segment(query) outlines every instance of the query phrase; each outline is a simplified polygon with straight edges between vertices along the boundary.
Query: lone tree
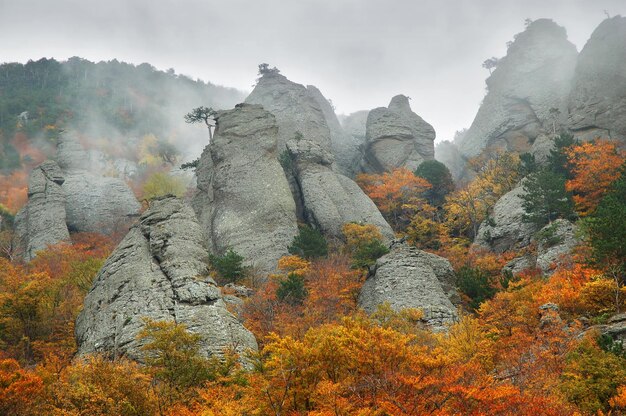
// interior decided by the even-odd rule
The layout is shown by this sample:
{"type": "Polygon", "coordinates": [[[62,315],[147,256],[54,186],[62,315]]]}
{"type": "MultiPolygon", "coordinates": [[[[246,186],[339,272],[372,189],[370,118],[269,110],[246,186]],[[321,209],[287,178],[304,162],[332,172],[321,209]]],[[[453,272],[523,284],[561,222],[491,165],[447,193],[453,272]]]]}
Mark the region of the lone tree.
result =
{"type": "Polygon", "coordinates": [[[203,122],[205,123],[208,129],[209,133],[209,140],[212,141],[212,129],[215,125],[211,123],[213,123],[216,111],[209,107],[200,106],[200,107],[195,108],[184,116],[185,122],[192,124],[203,122]]]}
{"type": "Polygon", "coordinates": [[[276,75],[280,73],[280,70],[275,67],[271,68],[270,69],[269,64],[265,63],[262,63],[258,65],[258,74],[259,76],[270,75],[276,75]]]}
{"type": "Polygon", "coordinates": [[[494,57],[488,59],[483,62],[482,67],[488,69],[491,76],[492,72],[492,69],[496,68],[498,64],[499,60],[498,58],[494,57]]]}

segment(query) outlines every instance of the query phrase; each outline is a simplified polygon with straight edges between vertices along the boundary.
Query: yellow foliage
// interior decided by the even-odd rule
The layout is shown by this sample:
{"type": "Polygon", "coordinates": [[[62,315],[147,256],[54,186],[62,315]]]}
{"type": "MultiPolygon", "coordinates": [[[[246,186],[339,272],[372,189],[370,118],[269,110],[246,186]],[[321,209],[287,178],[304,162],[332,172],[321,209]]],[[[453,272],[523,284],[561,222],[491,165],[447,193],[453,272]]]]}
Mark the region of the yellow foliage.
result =
{"type": "Polygon", "coordinates": [[[167,195],[173,195],[177,197],[182,197],[186,190],[185,184],[180,178],[169,175],[164,172],[156,172],[148,178],[143,187],[142,199],[148,200],[167,195]]]}
{"type": "Polygon", "coordinates": [[[382,242],[383,238],[378,227],[370,224],[347,223],[342,226],[342,231],[346,239],[347,248],[352,251],[356,249],[364,244],[373,240],[378,240],[382,242]]]}
{"type": "Polygon", "coordinates": [[[626,287],[619,288],[617,284],[614,280],[603,278],[599,278],[589,282],[582,286],[579,297],[583,308],[588,311],[594,314],[613,313],[617,308],[622,309],[626,304],[626,287]]]}
{"type": "Polygon", "coordinates": [[[290,255],[281,257],[278,262],[278,268],[287,274],[294,273],[302,276],[309,272],[311,263],[307,260],[300,257],[296,255],[290,255]]]}

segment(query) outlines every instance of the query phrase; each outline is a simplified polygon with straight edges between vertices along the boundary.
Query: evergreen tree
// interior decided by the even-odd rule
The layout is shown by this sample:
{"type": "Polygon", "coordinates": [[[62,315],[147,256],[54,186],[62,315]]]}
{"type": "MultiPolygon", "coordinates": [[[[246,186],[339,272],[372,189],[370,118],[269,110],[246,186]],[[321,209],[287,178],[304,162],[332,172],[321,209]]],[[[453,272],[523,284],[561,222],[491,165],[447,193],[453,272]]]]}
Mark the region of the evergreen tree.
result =
{"type": "Polygon", "coordinates": [[[290,273],[285,280],[280,281],[279,286],[276,292],[278,299],[293,306],[302,304],[307,295],[307,290],[306,290],[303,277],[296,273],[290,273]]]}
{"type": "Polygon", "coordinates": [[[424,193],[430,203],[435,206],[440,206],[444,201],[446,196],[455,189],[453,178],[448,168],[442,163],[436,160],[428,160],[421,163],[415,171],[414,174],[427,180],[433,187],[424,193]]]}
{"type": "Polygon", "coordinates": [[[211,265],[225,281],[230,282],[228,283],[240,281],[245,276],[247,269],[243,265],[244,258],[233,250],[229,249],[224,255],[220,256],[210,255],[209,260],[211,265]]]}
{"type": "Polygon", "coordinates": [[[621,169],[621,176],[613,183],[611,191],[602,199],[594,213],[589,217],[585,219],[584,228],[592,248],[592,261],[602,267],[611,266],[618,275],[618,283],[624,284],[624,276],[626,276],[626,162],[621,169]]]}
{"type": "Polygon", "coordinates": [[[295,236],[293,242],[288,248],[289,253],[308,259],[327,256],[328,252],[327,243],[322,234],[318,230],[314,229],[307,225],[306,225],[299,228],[299,234],[295,236]]]}
{"type": "Polygon", "coordinates": [[[541,170],[533,174],[529,175],[523,183],[524,194],[520,197],[523,200],[522,205],[525,212],[524,221],[533,223],[540,227],[558,218],[564,218],[569,219],[574,217],[573,203],[570,194],[565,191],[565,178],[561,175],[555,173],[548,170],[541,170]]]}
{"type": "Polygon", "coordinates": [[[554,139],[554,149],[551,149],[547,159],[548,169],[555,173],[562,175],[567,179],[571,179],[571,173],[568,167],[568,159],[564,150],[573,145],[578,143],[571,134],[563,133],[554,139]]]}

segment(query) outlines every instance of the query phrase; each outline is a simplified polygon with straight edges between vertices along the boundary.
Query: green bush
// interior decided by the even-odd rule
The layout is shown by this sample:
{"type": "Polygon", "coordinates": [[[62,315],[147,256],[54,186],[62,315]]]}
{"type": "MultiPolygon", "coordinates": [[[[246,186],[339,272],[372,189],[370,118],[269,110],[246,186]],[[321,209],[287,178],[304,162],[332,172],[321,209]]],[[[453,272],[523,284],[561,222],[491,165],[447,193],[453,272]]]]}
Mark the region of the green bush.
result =
{"type": "Polygon", "coordinates": [[[469,306],[473,309],[477,309],[482,302],[491,298],[495,295],[496,290],[492,285],[488,274],[479,268],[472,268],[464,265],[457,273],[457,285],[462,292],[470,299],[469,306]]]}
{"type": "Polygon", "coordinates": [[[293,306],[302,304],[307,295],[307,291],[304,282],[304,278],[298,274],[294,273],[290,273],[287,277],[287,279],[280,282],[276,292],[278,299],[293,306]]]}
{"type": "Polygon", "coordinates": [[[238,281],[245,277],[247,270],[247,268],[243,266],[243,262],[244,258],[230,248],[223,256],[209,255],[210,264],[218,273],[220,277],[228,283],[233,283],[238,281]]]}
{"type": "Polygon", "coordinates": [[[327,243],[322,234],[317,230],[306,225],[299,228],[299,234],[295,236],[292,243],[288,248],[289,253],[295,255],[308,259],[323,257],[328,254],[328,248],[327,243]]]}
{"type": "Polygon", "coordinates": [[[389,249],[378,239],[372,239],[359,246],[355,251],[353,257],[353,268],[367,268],[375,264],[377,259],[386,254],[389,253],[389,249]]]}

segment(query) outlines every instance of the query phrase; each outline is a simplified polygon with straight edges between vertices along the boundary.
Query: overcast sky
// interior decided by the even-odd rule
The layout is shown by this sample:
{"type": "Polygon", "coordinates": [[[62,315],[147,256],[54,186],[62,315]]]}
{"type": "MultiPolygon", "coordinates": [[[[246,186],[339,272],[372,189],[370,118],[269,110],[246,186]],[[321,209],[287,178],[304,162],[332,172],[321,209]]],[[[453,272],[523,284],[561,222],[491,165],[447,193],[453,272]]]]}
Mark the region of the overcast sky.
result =
{"type": "Polygon", "coordinates": [[[249,91],[256,77],[257,63],[268,62],[294,82],[316,85],[335,105],[339,114],[387,105],[392,96],[400,93],[410,96],[413,110],[434,126],[439,140],[452,138],[454,131],[470,125],[484,95],[484,80],[489,73],[480,66],[486,58],[505,55],[507,41],[523,29],[525,18],[551,18],[567,29],[569,38],[580,50],[593,30],[605,17],[605,13],[626,15],[626,0],[281,0],[0,0],[0,62],[22,62],[43,57],[62,59],[78,56],[94,61],[116,59],[137,64],[147,62],[160,69],[172,68],[191,77],[249,91]]]}

